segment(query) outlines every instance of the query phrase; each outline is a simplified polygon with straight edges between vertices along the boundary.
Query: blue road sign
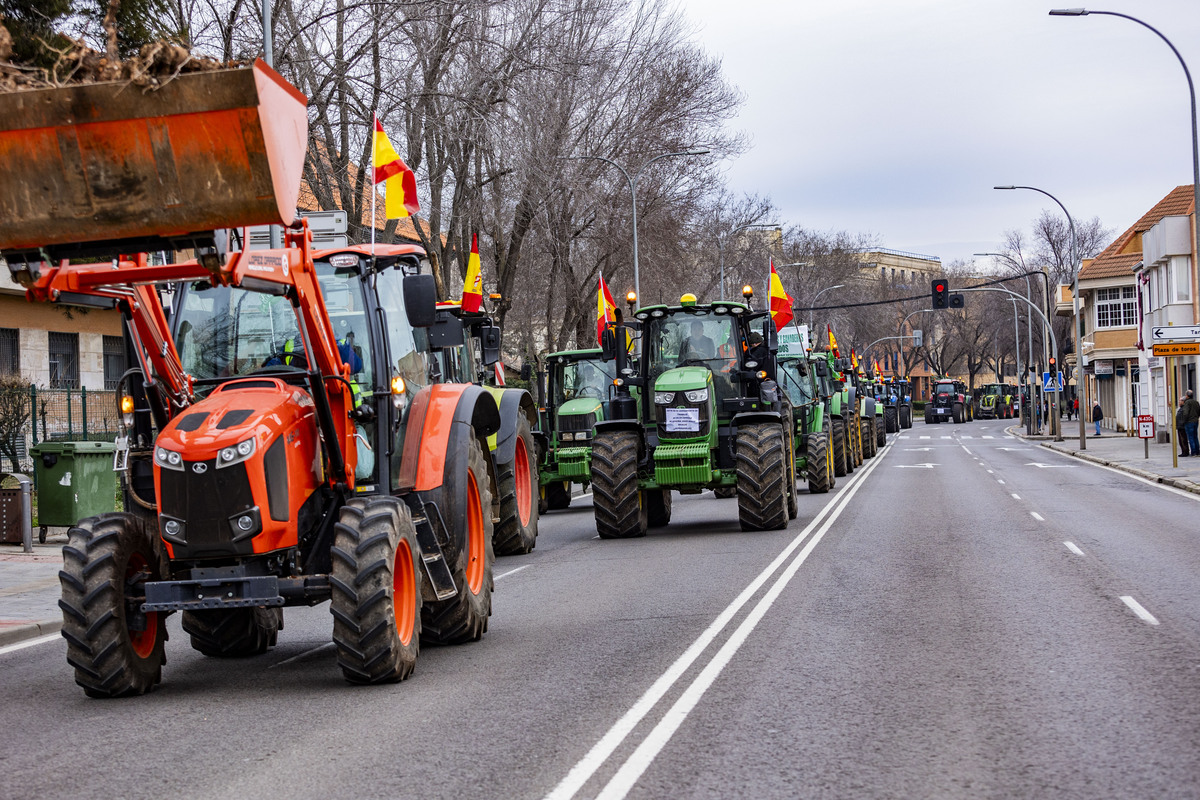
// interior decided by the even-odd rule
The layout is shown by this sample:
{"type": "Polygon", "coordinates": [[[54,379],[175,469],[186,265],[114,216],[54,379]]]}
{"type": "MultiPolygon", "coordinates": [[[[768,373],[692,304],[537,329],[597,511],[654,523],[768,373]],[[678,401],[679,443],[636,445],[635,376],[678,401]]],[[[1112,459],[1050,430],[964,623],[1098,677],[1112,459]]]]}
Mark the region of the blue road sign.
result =
{"type": "Polygon", "coordinates": [[[1042,383],[1043,391],[1048,392],[1063,391],[1063,374],[1060,370],[1057,375],[1057,382],[1052,378],[1050,371],[1042,372],[1042,383]]]}

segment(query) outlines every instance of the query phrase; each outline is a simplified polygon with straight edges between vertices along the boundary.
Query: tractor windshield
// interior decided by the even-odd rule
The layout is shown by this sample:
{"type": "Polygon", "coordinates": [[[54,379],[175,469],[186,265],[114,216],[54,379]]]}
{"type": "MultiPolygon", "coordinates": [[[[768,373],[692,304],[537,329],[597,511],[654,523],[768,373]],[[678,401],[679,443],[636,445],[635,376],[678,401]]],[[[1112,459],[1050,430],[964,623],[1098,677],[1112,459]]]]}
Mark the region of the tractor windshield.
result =
{"type": "Polygon", "coordinates": [[[718,314],[705,310],[679,311],[666,317],[652,317],[647,321],[643,343],[647,357],[650,385],[665,371],[684,366],[699,366],[708,368],[714,374],[714,386],[719,397],[732,396],[733,386],[730,377],[737,367],[737,352],[741,345],[734,317],[726,314],[718,314]]]}
{"type": "Polygon", "coordinates": [[[801,374],[802,362],[797,360],[780,361],[778,372],[783,384],[784,389],[794,406],[806,405],[814,401],[813,381],[807,373],[801,374]]]}
{"type": "Polygon", "coordinates": [[[598,358],[573,362],[565,362],[559,365],[560,372],[555,385],[555,395],[552,399],[555,408],[568,400],[584,397],[590,397],[602,400],[609,400],[609,391],[615,376],[615,362],[606,363],[598,358]]]}

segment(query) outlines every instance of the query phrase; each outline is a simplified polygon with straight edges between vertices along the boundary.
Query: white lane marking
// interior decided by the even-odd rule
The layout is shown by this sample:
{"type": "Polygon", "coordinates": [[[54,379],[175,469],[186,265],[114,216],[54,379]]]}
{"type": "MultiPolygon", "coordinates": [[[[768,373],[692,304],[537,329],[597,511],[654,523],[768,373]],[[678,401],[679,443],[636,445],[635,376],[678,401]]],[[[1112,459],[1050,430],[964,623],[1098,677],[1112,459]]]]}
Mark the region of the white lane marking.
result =
{"type": "Polygon", "coordinates": [[[506,577],[520,571],[528,568],[533,565],[527,564],[494,576],[493,580],[498,580],[504,577],[506,577]]]}
{"type": "Polygon", "coordinates": [[[906,465],[896,465],[896,468],[918,468],[931,469],[938,465],[935,463],[918,463],[920,464],[906,465]]]}
{"type": "Polygon", "coordinates": [[[988,474],[994,474],[994,471],[990,469],[987,470],[988,474]]]}
{"type": "Polygon", "coordinates": [[[1036,512],[1030,512],[1031,514],[1036,520],[1041,521],[1045,521],[1044,517],[1043,517],[1036,512]]]}
{"type": "Polygon", "coordinates": [[[4,655],[8,653],[13,652],[30,647],[61,639],[61,634],[55,633],[5,646],[0,648],[0,655],[4,655]]]}
{"type": "Polygon", "coordinates": [[[932,437],[928,435],[920,435],[919,439],[927,440],[925,439],[931,439],[932,437]]]}
{"type": "Polygon", "coordinates": [[[964,439],[970,439],[974,438],[973,436],[969,435],[963,435],[959,438],[964,439]]]}
{"type": "Polygon", "coordinates": [[[1143,607],[1131,596],[1121,596],[1120,599],[1141,619],[1151,625],[1160,625],[1159,621],[1149,612],[1143,607]]]}
{"type": "Polygon", "coordinates": [[[601,538],[599,535],[597,535],[591,538],[594,540],[597,540],[601,538]]]}
{"type": "Polygon", "coordinates": [[[1082,556],[1084,555],[1084,552],[1076,545],[1073,542],[1067,541],[1063,543],[1068,549],[1077,555],[1082,556]]]}
{"type": "Polygon", "coordinates": [[[1000,484],[1005,484],[1005,481],[1001,479],[997,479],[997,482],[1000,484]]]}
{"type": "Polygon", "coordinates": [[[946,435],[944,435],[940,437],[941,439],[946,440],[952,439],[952,436],[946,435]]]}
{"type": "Polygon", "coordinates": [[[268,669],[272,669],[278,667],[294,662],[305,657],[335,646],[334,642],[328,642],[277,663],[269,666],[268,669]]]}
{"type": "Polygon", "coordinates": [[[964,445],[960,445],[964,451],[968,453],[969,454],[971,454],[971,451],[964,445]]]}
{"type": "Polygon", "coordinates": [[[994,439],[995,437],[991,435],[985,435],[981,437],[984,439],[994,439]]]}
{"type": "MultiPolygon", "coordinates": [[[[1159,483],[1106,465],[1088,461],[1088,465],[1109,471],[1121,476],[1144,483],[1145,484],[1165,491],[1170,492],[1194,501],[1200,502],[1200,495],[1168,485],[1159,483]]],[[[1068,457],[1065,454],[1046,448],[1050,452],[1052,452],[1064,457],[1068,457]]]]}
{"type": "Polygon", "coordinates": [[[1012,493],[1011,495],[1013,499],[1019,500],[1021,499],[1020,496],[1015,493],[1012,493]]]}
{"type": "Polygon", "coordinates": [[[546,795],[544,800],[569,800],[584,786],[639,723],[654,707],[728,624],[737,613],[787,560],[795,549],[829,516],[831,521],[844,510],[862,482],[882,460],[882,456],[891,448],[889,443],[877,456],[866,470],[857,473],[840,493],[830,498],[812,520],[756,578],[714,620],[674,663],[666,670],[636,702],[572,768],[559,784],[546,795]]]}
{"type": "Polygon", "coordinates": [[[1041,469],[1050,468],[1075,468],[1076,465],[1062,464],[1045,464],[1037,462],[1027,462],[1026,466],[1034,466],[1041,469]]]}
{"type": "MultiPolygon", "coordinates": [[[[827,519],[783,573],[779,577],[716,654],[631,755],[599,794],[596,800],[620,800],[625,797],[730,661],[823,537],[847,506],[844,501],[827,519]]],[[[847,492],[846,501],[863,485],[860,481],[847,492]]]]}

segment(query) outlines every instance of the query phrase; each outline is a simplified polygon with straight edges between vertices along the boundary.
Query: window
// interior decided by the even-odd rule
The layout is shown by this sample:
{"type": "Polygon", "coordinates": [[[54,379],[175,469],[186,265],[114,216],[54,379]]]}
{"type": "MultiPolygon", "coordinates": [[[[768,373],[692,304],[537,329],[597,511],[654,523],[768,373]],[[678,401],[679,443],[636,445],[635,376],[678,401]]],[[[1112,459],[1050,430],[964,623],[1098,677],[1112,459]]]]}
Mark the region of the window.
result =
{"type": "Polygon", "coordinates": [[[125,370],[125,351],[122,337],[104,335],[103,340],[103,354],[104,390],[115,390],[122,374],[125,370]]]}
{"type": "Polygon", "coordinates": [[[1185,257],[1172,257],[1170,261],[1170,271],[1171,275],[1170,282],[1172,287],[1170,303],[1190,303],[1191,273],[1189,259],[1185,257]]]}
{"type": "Polygon", "coordinates": [[[1096,290],[1096,300],[1097,328],[1132,326],[1137,326],[1136,291],[1135,287],[1127,286],[1096,290]]]}
{"type": "Polygon", "coordinates": [[[78,334],[50,332],[48,336],[49,366],[49,387],[57,389],[76,389],[80,387],[79,377],[78,334]]]}
{"type": "Polygon", "coordinates": [[[14,375],[19,373],[19,331],[16,329],[0,328],[0,374],[9,374],[14,375]]]}

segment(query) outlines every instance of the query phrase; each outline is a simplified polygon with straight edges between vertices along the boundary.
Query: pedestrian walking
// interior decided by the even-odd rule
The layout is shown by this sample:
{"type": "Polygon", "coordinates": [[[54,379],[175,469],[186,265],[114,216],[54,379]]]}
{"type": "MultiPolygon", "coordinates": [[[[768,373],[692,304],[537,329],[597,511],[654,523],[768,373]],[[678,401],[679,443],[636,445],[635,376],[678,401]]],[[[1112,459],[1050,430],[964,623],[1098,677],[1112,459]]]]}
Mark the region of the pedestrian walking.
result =
{"type": "Polygon", "coordinates": [[[1095,427],[1095,431],[1094,435],[1098,437],[1101,436],[1100,424],[1104,417],[1104,415],[1100,404],[1097,399],[1094,403],[1092,410],[1092,417],[1095,427]]]}
{"type": "Polygon", "coordinates": [[[1072,399],[1072,412],[1074,417],[1077,418],[1079,417],[1079,401],[1077,396],[1072,399]]]}
{"type": "Polygon", "coordinates": [[[1200,441],[1198,441],[1198,426],[1200,426],[1200,402],[1195,399],[1193,390],[1188,389],[1184,405],[1186,412],[1185,430],[1191,456],[1200,455],[1200,441]]]}
{"type": "Polygon", "coordinates": [[[1185,397],[1179,397],[1175,417],[1175,424],[1180,450],[1180,457],[1189,457],[1193,451],[1190,448],[1186,427],[1188,410],[1185,397]]]}

